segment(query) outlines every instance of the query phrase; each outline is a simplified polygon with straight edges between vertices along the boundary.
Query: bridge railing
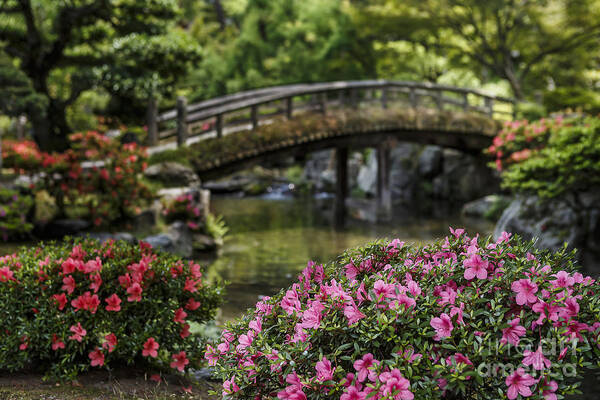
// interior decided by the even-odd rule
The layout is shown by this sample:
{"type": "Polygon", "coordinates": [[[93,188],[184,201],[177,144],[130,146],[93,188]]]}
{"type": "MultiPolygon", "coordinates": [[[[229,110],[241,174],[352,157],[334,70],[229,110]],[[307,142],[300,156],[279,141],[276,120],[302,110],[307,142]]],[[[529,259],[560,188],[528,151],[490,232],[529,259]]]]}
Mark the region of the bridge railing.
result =
{"type": "Polygon", "coordinates": [[[514,116],[516,101],[509,98],[491,95],[478,90],[420,82],[377,80],[343,81],[322,83],[289,85],[246,91],[189,105],[184,97],[178,98],[176,109],[157,115],[155,102],[150,102],[148,116],[148,130],[149,144],[154,145],[161,141],[169,141],[176,137],[179,146],[184,145],[191,136],[213,135],[217,137],[238,131],[255,129],[262,123],[266,123],[274,117],[283,115],[290,120],[297,111],[318,111],[325,114],[328,109],[340,107],[358,107],[362,104],[378,103],[382,108],[386,108],[399,101],[415,108],[424,106],[437,108],[443,110],[451,107],[468,112],[482,113],[496,119],[514,116]]]}

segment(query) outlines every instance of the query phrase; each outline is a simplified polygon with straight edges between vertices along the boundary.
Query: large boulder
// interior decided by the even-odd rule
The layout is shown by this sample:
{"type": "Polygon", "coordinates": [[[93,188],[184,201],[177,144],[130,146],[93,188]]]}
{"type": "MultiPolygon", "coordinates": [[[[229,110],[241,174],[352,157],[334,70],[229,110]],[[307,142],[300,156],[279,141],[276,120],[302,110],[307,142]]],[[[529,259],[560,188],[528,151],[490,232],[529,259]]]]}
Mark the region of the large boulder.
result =
{"type": "Polygon", "coordinates": [[[516,233],[527,239],[536,238],[536,246],[540,248],[555,250],[561,249],[566,242],[568,249],[578,248],[580,261],[586,260],[584,266],[596,268],[600,267],[600,193],[590,193],[580,195],[570,195],[564,198],[542,201],[537,196],[521,197],[516,198],[504,212],[495,227],[494,236],[499,237],[503,231],[516,233]]]}
{"type": "Polygon", "coordinates": [[[168,187],[195,186],[200,186],[200,180],[196,173],[189,167],[179,163],[173,162],[162,162],[148,167],[143,174],[149,179],[157,181],[168,187]]]}
{"type": "Polygon", "coordinates": [[[433,179],[432,184],[433,197],[459,203],[464,203],[499,191],[499,180],[494,171],[487,166],[485,161],[473,156],[468,155],[452,149],[443,149],[443,155],[442,172],[433,179]]]}
{"type": "Polygon", "coordinates": [[[165,233],[149,236],[143,239],[143,241],[149,243],[153,247],[186,258],[192,257],[193,251],[193,237],[192,233],[186,224],[180,221],[177,221],[172,224],[169,227],[168,233],[165,233]]]}

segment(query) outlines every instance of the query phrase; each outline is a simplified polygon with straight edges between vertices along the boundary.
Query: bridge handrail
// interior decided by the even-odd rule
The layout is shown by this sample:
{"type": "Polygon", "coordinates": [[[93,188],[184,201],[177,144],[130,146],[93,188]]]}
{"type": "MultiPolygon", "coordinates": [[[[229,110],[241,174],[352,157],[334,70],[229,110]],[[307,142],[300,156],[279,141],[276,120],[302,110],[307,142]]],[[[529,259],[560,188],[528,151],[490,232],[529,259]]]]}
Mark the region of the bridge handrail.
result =
{"type": "MultiPolygon", "coordinates": [[[[196,103],[190,104],[186,107],[188,112],[192,112],[201,110],[212,107],[219,106],[233,102],[264,95],[280,91],[298,88],[304,86],[308,84],[290,84],[288,85],[282,85],[249,90],[213,98],[196,103]]],[[[164,122],[170,120],[176,119],[177,115],[177,108],[161,113],[157,118],[157,122],[164,122]]]]}
{"type": "MultiPolygon", "coordinates": [[[[467,88],[423,82],[384,80],[361,80],[359,81],[339,81],[322,83],[294,84],[270,87],[246,91],[209,100],[187,106],[184,102],[178,104],[178,108],[162,114],[156,118],[154,128],[156,135],[155,142],[160,138],[172,136],[177,131],[179,144],[184,143],[187,137],[189,123],[216,118],[216,124],[217,136],[221,136],[223,128],[223,115],[246,109],[251,109],[252,129],[257,128],[259,117],[257,111],[259,106],[282,100],[287,100],[287,115],[291,119],[292,107],[292,98],[300,96],[315,95],[334,92],[362,90],[382,89],[382,104],[386,101],[384,97],[387,89],[403,89],[409,92],[413,107],[417,104],[416,96],[432,96],[441,109],[445,103],[464,107],[463,109],[486,113],[492,116],[494,112],[493,106],[494,102],[511,104],[514,114],[515,99],[489,94],[477,89],[467,88]],[[157,124],[172,120],[177,120],[177,128],[158,133],[157,124]],[[484,100],[485,105],[472,105],[468,98],[469,94],[484,100]],[[442,96],[443,91],[462,95],[462,100],[442,96]]],[[[327,101],[321,98],[322,103],[327,101]]]]}

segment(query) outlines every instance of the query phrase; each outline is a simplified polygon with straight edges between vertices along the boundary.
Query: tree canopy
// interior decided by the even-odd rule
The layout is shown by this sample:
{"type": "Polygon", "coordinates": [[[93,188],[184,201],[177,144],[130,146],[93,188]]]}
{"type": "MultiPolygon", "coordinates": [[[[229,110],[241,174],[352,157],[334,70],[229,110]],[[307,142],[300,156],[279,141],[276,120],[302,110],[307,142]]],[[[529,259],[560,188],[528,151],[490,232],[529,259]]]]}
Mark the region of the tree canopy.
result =
{"type": "Polygon", "coordinates": [[[112,93],[133,98],[140,94],[149,95],[167,92],[176,79],[185,69],[188,61],[198,60],[200,55],[198,46],[186,36],[179,34],[174,22],[178,16],[179,9],[175,0],[0,0],[0,40],[2,51],[14,61],[14,65],[28,78],[35,93],[45,100],[45,114],[29,113],[35,138],[42,147],[46,148],[62,144],[69,129],[66,119],[66,108],[74,103],[83,92],[90,89],[101,87],[112,93]]]}

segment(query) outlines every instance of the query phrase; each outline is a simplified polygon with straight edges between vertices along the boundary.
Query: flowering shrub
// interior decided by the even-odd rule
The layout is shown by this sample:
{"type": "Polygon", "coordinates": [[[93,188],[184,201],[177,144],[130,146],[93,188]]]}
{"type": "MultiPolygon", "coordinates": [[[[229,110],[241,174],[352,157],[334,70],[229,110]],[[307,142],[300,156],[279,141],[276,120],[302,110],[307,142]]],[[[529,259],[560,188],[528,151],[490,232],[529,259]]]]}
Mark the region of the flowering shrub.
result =
{"type": "Polygon", "coordinates": [[[528,159],[531,154],[532,150],[543,147],[546,143],[550,130],[561,126],[563,121],[562,117],[558,117],[554,119],[545,119],[543,118],[538,121],[530,122],[526,120],[518,121],[509,121],[505,122],[502,130],[494,137],[493,144],[487,149],[487,153],[494,156],[496,169],[501,172],[506,166],[528,159]]]}
{"type": "Polygon", "coordinates": [[[588,190],[600,184],[600,117],[576,117],[563,119],[559,117],[552,120],[544,119],[531,123],[525,121],[515,122],[501,131],[488,151],[496,156],[496,168],[502,171],[503,186],[517,192],[528,192],[544,198],[558,197],[566,193],[575,193],[588,190]]]}
{"type": "Polygon", "coordinates": [[[506,233],[497,241],[467,237],[462,229],[456,229],[451,236],[428,247],[405,246],[397,240],[347,252],[325,267],[310,262],[292,287],[260,302],[239,321],[226,326],[219,343],[208,345],[205,356],[224,380],[223,394],[231,398],[274,398],[295,400],[334,398],[343,400],[386,399],[400,400],[453,398],[470,399],[556,399],[560,395],[573,392],[584,369],[599,367],[600,301],[598,282],[575,271],[570,254],[543,252],[506,233]]]}
{"type": "Polygon", "coordinates": [[[100,225],[135,215],[139,208],[153,197],[151,190],[138,178],[146,167],[146,151],[133,143],[122,145],[117,141],[96,132],[91,131],[84,133],[76,133],[69,136],[70,149],[61,154],[41,152],[33,142],[9,142],[3,143],[6,159],[6,166],[11,167],[20,172],[38,176],[33,191],[45,190],[57,200],[57,204],[61,209],[61,214],[65,214],[74,209],[79,210],[96,225],[100,225]]]}
{"type": "Polygon", "coordinates": [[[172,222],[177,220],[184,221],[191,230],[197,232],[202,230],[204,217],[201,205],[198,200],[191,192],[186,194],[183,194],[167,202],[163,210],[163,213],[167,222],[172,222]]]}
{"type": "Polygon", "coordinates": [[[18,253],[0,258],[0,370],[16,371],[31,366],[43,368],[48,377],[58,379],[73,379],[78,373],[94,367],[106,367],[125,364],[146,365],[150,368],[171,368],[180,372],[197,364],[202,357],[201,340],[190,333],[190,324],[211,320],[221,301],[220,288],[203,284],[200,266],[163,253],[155,253],[148,244],[132,245],[122,242],[107,242],[101,245],[94,240],[77,240],[72,244],[52,244],[39,248],[25,249],[18,253]]]}
{"type": "Polygon", "coordinates": [[[2,141],[2,158],[6,167],[13,168],[18,172],[23,173],[28,173],[37,172],[44,168],[53,167],[64,162],[63,156],[42,152],[34,141],[26,140],[21,141],[9,140],[2,141]]]}
{"type": "Polygon", "coordinates": [[[0,239],[5,241],[10,238],[23,236],[27,234],[33,229],[33,225],[27,222],[26,218],[33,205],[33,200],[31,196],[23,195],[14,190],[0,188],[0,239]]]}

